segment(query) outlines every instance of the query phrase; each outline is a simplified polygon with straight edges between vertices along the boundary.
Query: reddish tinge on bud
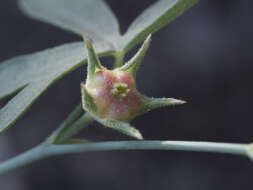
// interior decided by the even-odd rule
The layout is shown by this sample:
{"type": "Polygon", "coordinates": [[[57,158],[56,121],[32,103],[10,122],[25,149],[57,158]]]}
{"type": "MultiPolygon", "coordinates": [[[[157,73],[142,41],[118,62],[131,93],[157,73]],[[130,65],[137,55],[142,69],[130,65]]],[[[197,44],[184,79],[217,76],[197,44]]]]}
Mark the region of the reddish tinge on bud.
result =
{"type": "Polygon", "coordinates": [[[137,91],[135,79],[137,70],[150,44],[151,36],[149,35],[138,52],[137,52],[135,56],[122,66],[111,70],[109,70],[102,66],[89,40],[85,39],[88,52],[88,69],[87,78],[85,84],[81,82],[81,87],[83,108],[93,116],[98,121],[104,125],[112,128],[138,139],[142,139],[141,133],[136,129],[130,126],[128,122],[136,116],[156,108],[170,105],[181,104],[185,102],[171,98],[149,98],[141,94],[137,91]]]}
{"type": "Polygon", "coordinates": [[[127,72],[114,70],[112,71],[105,69],[95,72],[93,77],[90,81],[86,83],[86,89],[92,98],[97,108],[97,113],[100,117],[105,118],[110,118],[123,121],[127,121],[130,120],[136,116],[140,106],[144,102],[141,98],[140,93],[136,89],[135,80],[131,74],[127,72]]]}

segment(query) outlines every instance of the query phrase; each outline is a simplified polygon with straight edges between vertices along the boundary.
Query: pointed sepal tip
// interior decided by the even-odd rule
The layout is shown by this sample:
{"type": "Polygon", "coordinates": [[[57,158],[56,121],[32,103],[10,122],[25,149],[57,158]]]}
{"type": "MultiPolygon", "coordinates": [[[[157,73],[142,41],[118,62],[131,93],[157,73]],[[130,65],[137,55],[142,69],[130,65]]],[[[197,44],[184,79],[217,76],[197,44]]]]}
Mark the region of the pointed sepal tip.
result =
{"type": "Polygon", "coordinates": [[[105,126],[116,130],[124,134],[139,140],[143,140],[143,137],[139,130],[138,130],[130,125],[128,122],[125,122],[113,119],[107,118],[105,118],[99,121],[105,126]]]}
{"type": "Polygon", "coordinates": [[[97,54],[96,54],[91,42],[90,41],[87,37],[83,36],[83,37],[85,41],[86,46],[88,53],[88,67],[87,80],[91,80],[91,79],[96,71],[99,70],[104,69],[104,67],[102,66],[98,57],[97,54]]]}
{"type": "Polygon", "coordinates": [[[182,100],[171,98],[155,98],[143,97],[145,103],[140,107],[139,115],[142,114],[143,114],[154,109],[169,106],[180,105],[185,103],[187,102],[182,100]]]}
{"type": "Polygon", "coordinates": [[[131,73],[134,77],[134,78],[136,77],[136,73],[147,51],[151,41],[151,35],[150,33],[143,43],[141,47],[135,55],[126,63],[121,67],[119,68],[116,69],[122,71],[123,71],[131,73]]]}

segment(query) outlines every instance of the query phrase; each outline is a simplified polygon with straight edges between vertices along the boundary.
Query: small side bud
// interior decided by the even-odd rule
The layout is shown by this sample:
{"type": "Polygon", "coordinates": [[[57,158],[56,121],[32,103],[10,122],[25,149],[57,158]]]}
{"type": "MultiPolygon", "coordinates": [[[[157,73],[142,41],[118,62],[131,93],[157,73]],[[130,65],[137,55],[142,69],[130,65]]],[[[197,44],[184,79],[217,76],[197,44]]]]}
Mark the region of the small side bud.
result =
{"type": "Polygon", "coordinates": [[[121,67],[116,69],[117,70],[128,72],[132,74],[134,78],[136,77],[136,73],[147,51],[151,41],[151,33],[145,40],[142,46],[136,54],[125,64],[121,67]]]}

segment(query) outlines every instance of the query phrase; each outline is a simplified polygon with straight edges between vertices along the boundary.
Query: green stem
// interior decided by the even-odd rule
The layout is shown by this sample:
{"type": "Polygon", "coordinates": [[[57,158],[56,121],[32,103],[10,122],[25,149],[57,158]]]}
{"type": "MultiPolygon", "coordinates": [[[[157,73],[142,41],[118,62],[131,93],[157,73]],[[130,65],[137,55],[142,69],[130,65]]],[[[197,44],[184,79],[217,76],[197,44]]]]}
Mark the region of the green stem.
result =
{"type": "Polygon", "coordinates": [[[63,133],[74,121],[78,119],[78,116],[79,118],[82,112],[83,112],[82,105],[80,102],[75,108],[67,117],[55,131],[47,138],[47,142],[50,143],[54,143],[57,138],[58,138],[59,134],[63,133]]]}
{"type": "Polygon", "coordinates": [[[120,51],[118,51],[114,53],[115,60],[113,68],[114,68],[114,69],[123,65],[123,64],[125,53],[120,51]]]}
{"type": "Polygon", "coordinates": [[[22,167],[35,161],[43,158],[47,156],[44,152],[45,149],[47,145],[45,144],[40,144],[34,148],[27,151],[23,153],[0,164],[0,176],[12,170],[22,167]]]}
{"type": "Polygon", "coordinates": [[[246,144],[219,143],[209,142],[197,142],[175,141],[151,141],[146,140],[142,141],[121,141],[101,142],[97,142],[89,143],[74,145],[53,145],[48,148],[48,152],[49,151],[51,155],[56,155],[60,154],[73,153],[93,151],[98,151],[119,150],[172,150],[191,151],[210,152],[221,153],[232,154],[243,155],[247,156],[247,149],[248,145],[246,144]]]}
{"type": "Polygon", "coordinates": [[[246,156],[253,160],[253,144],[239,144],[225,143],[203,142],[196,142],[174,141],[114,141],[116,142],[111,142],[99,142],[80,144],[66,145],[62,145],[42,144],[18,156],[4,162],[0,163],[0,175],[33,162],[40,159],[50,156],[64,154],[84,152],[97,151],[125,150],[169,150],[192,151],[210,152],[219,153],[232,154],[246,156]]]}
{"type": "Polygon", "coordinates": [[[64,121],[60,126],[59,128],[58,128],[48,137],[47,142],[51,144],[60,143],[62,143],[76,134],[82,129],[85,127],[87,127],[93,120],[89,114],[87,113],[86,113],[80,118],[79,118],[83,111],[82,105],[80,102],[80,104],[75,107],[75,108],[64,121]]]}
{"type": "Polygon", "coordinates": [[[59,134],[55,140],[54,144],[57,144],[64,143],[64,141],[68,140],[68,139],[77,134],[84,128],[88,126],[88,125],[92,123],[93,119],[88,113],[85,113],[82,117],[75,122],[70,127],[66,128],[63,132],[59,134]]]}

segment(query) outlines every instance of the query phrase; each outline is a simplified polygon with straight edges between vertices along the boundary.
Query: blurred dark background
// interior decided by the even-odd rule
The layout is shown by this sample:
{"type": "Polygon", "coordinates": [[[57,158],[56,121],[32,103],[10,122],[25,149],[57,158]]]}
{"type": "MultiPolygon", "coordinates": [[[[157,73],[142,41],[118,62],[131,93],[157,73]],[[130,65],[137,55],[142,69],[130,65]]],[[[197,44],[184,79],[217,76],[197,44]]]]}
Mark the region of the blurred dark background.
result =
{"type": "MultiPolygon", "coordinates": [[[[139,90],[148,96],[182,98],[188,102],[186,105],[155,110],[134,120],[133,125],[140,129],[146,139],[167,140],[184,140],[244,143],[253,142],[253,119],[251,110],[253,103],[251,99],[253,95],[253,27],[252,23],[253,15],[252,7],[253,2],[248,0],[241,1],[233,0],[202,0],[201,2],[154,35],[151,47],[138,74],[137,82],[139,90]]],[[[252,190],[253,164],[247,158],[227,155],[171,151],[120,151],[118,152],[102,152],[60,156],[46,159],[0,177],[0,190],[62,190],[107,189],[114,190],[118,189],[125,190],[131,189],[146,190],[186,190],[222,190],[227,189],[234,190],[241,189],[252,190]]],[[[0,162],[32,147],[44,140],[49,133],[53,131],[80,100],[79,84],[84,78],[84,69],[80,68],[52,85],[20,120],[16,124],[0,137],[0,162]]],[[[0,11],[0,61],[22,54],[30,53],[69,42],[82,40],[79,37],[50,25],[29,19],[20,12],[16,5],[16,0],[9,0],[1,2],[0,11]]],[[[128,1],[107,0],[118,18],[124,32],[135,17],[156,0],[128,1]]],[[[91,140],[120,140],[128,138],[95,123],[79,135],[91,140]]],[[[110,65],[112,59],[102,59],[106,65],[110,65]]]]}

